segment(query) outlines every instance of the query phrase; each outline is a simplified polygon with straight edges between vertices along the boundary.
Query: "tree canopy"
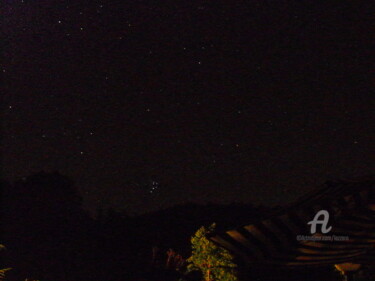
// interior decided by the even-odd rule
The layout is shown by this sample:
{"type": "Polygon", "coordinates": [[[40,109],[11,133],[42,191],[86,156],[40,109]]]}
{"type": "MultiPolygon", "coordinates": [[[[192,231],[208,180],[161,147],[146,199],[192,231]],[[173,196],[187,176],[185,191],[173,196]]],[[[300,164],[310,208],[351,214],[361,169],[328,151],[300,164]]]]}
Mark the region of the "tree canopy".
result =
{"type": "Polygon", "coordinates": [[[214,243],[207,239],[206,235],[213,231],[215,228],[215,222],[207,228],[203,226],[199,229],[191,239],[192,250],[192,254],[187,261],[189,262],[188,271],[192,271],[197,270],[202,272],[205,281],[225,281],[236,281],[238,280],[236,272],[237,265],[233,261],[233,256],[226,250],[214,244],[214,243]]]}

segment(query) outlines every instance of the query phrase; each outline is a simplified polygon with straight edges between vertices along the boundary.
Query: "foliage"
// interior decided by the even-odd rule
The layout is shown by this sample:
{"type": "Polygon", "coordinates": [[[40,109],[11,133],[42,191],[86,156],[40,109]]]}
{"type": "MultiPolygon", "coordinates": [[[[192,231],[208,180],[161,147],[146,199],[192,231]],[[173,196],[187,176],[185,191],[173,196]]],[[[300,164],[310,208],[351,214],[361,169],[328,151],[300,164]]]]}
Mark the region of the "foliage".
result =
{"type": "MultiPolygon", "coordinates": [[[[10,270],[12,269],[10,268],[3,268],[5,269],[0,269],[0,280],[4,280],[5,276],[5,273],[10,270]]],[[[1,244],[0,245],[0,250],[6,249],[5,248],[5,246],[1,244]]]]}
{"type": "Polygon", "coordinates": [[[206,235],[214,230],[216,224],[213,224],[207,228],[201,227],[191,239],[192,249],[192,255],[188,259],[188,271],[198,270],[202,272],[205,281],[210,281],[214,280],[221,281],[234,281],[238,280],[236,273],[237,265],[233,261],[233,256],[226,250],[217,246],[212,242],[207,239],[206,235]]]}

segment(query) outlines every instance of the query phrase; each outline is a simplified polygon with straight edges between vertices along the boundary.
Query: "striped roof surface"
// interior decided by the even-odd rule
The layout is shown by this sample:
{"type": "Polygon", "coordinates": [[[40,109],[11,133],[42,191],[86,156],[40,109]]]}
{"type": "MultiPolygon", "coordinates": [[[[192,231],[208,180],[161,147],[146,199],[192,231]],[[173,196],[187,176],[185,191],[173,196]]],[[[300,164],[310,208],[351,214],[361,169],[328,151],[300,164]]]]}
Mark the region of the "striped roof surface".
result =
{"type": "MultiPolygon", "coordinates": [[[[223,232],[212,233],[208,239],[225,248],[248,263],[267,264],[282,266],[320,266],[348,262],[357,262],[361,263],[375,261],[373,251],[375,243],[375,181],[373,177],[359,180],[346,180],[327,183],[322,187],[303,197],[274,214],[251,224],[243,226],[223,232]],[[321,225],[317,225],[317,233],[311,233],[311,226],[307,223],[312,221],[320,210],[325,210],[329,213],[328,227],[332,227],[328,233],[321,233],[321,225]]],[[[325,218],[320,216],[319,219],[325,218]]]]}

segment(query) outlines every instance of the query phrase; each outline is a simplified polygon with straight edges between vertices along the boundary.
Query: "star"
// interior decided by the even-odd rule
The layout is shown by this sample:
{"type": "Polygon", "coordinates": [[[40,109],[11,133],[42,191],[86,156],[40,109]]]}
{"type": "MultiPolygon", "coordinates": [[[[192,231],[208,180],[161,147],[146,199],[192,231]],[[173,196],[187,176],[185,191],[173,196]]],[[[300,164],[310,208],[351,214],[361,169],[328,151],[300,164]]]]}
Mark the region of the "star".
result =
{"type": "MultiPolygon", "coordinates": [[[[268,170],[268,162],[280,160],[273,167],[272,175],[265,180],[268,187],[281,179],[299,184],[304,177],[322,181],[325,174],[354,170],[362,157],[369,162],[366,144],[371,126],[368,122],[371,112],[365,112],[369,106],[365,99],[348,93],[366,91],[364,81],[368,77],[361,72],[361,54],[353,54],[361,45],[344,32],[339,36],[332,32],[329,46],[324,45],[325,35],[318,32],[311,35],[302,23],[296,30],[293,25],[302,20],[301,16],[294,22],[279,26],[280,18],[273,19],[275,13],[261,14],[252,25],[236,5],[225,13],[225,22],[235,23],[237,33],[223,32],[221,24],[213,24],[202,18],[202,32],[194,31],[195,17],[158,17],[171,12],[164,5],[157,7],[137,1],[110,3],[102,1],[80,2],[54,6],[44,2],[37,6],[26,0],[15,0],[6,4],[9,16],[18,17],[24,14],[41,17],[39,9],[48,10],[49,17],[34,26],[15,18],[6,23],[6,35],[18,29],[19,38],[6,48],[7,56],[0,70],[9,81],[7,89],[9,93],[3,106],[8,129],[5,149],[8,173],[23,175],[44,167],[53,167],[79,181],[83,190],[89,190],[93,202],[90,208],[96,208],[94,198],[100,193],[88,187],[95,181],[95,189],[115,194],[121,183],[142,177],[142,195],[153,197],[162,190],[173,204],[180,202],[167,194],[178,186],[193,201],[200,185],[203,194],[218,182],[222,182],[219,192],[210,194],[216,201],[244,173],[243,187],[253,180],[256,184],[268,170]],[[350,70],[361,78],[361,85],[354,87],[350,81],[339,82],[349,75],[350,70]],[[276,169],[285,162],[292,167],[305,164],[298,169],[276,169]],[[281,32],[288,44],[282,45],[274,35],[281,32]],[[244,44],[249,29],[255,44],[244,44]],[[333,137],[341,139],[332,150],[328,150],[333,137]],[[266,22],[277,29],[256,28],[266,22]],[[336,94],[325,98],[325,92],[343,93],[343,99],[336,94]],[[158,187],[155,178],[149,175],[158,175],[163,184],[158,187]],[[198,170],[203,166],[210,168],[207,172],[198,170]],[[15,13],[12,4],[22,9],[15,13]],[[38,92],[44,92],[43,98],[36,97],[38,92]],[[301,47],[296,54],[293,50],[297,45],[301,47]],[[318,79],[321,71],[326,79],[318,79]],[[17,84],[9,80],[16,76],[17,84]],[[340,53],[330,52],[339,47],[340,53]],[[29,66],[35,64],[28,76],[29,66]],[[19,156],[24,150],[27,157],[19,156]],[[27,147],[23,147],[28,134],[27,147]],[[26,53],[29,59],[21,60],[26,53]],[[332,156],[321,155],[327,151],[332,156]],[[341,46],[341,42],[350,42],[341,46]]],[[[182,5],[174,3],[169,6],[183,15],[196,14],[201,17],[210,7],[204,4],[182,5]]],[[[322,24],[320,13],[307,16],[306,20],[322,24]]],[[[223,19],[218,13],[212,13],[209,18],[218,23],[223,19]]],[[[127,196],[121,196],[125,207],[132,199],[127,196]]],[[[368,40],[356,32],[350,32],[362,40],[368,40]]],[[[137,211],[142,212],[149,207],[141,205],[137,211]]],[[[337,25],[346,20],[340,16],[337,25]]],[[[333,12],[329,20],[337,20],[333,12]]],[[[354,19],[351,26],[357,32],[354,19]]]]}

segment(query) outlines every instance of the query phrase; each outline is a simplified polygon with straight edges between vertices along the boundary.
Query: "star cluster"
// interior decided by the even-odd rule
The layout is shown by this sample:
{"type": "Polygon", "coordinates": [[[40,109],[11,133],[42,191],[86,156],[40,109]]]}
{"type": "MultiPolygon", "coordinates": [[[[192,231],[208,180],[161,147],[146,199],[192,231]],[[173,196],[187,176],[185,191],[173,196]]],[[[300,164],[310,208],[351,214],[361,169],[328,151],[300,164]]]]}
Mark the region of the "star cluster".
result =
{"type": "Polygon", "coordinates": [[[204,202],[221,202],[242,201],[266,204],[285,203],[328,178],[366,174],[374,169],[370,154],[374,131],[370,121],[373,117],[369,92],[371,79],[367,57],[370,53],[367,7],[351,7],[343,3],[336,5],[286,1],[269,5],[265,2],[219,4],[200,1],[154,3],[150,1],[132,2],[88,1],[5,1],[5,58],[2,66],[5,94],[3,110],[4,120],[4,176],[12,180],[42,170],[58,170],[74,179],[84,195],[88,207],[94,209],[102,204],[141,212],[187,201],[204,202]]]}

